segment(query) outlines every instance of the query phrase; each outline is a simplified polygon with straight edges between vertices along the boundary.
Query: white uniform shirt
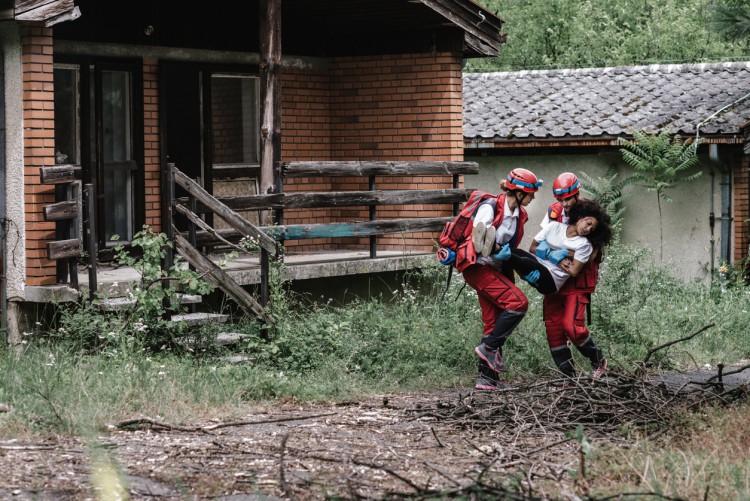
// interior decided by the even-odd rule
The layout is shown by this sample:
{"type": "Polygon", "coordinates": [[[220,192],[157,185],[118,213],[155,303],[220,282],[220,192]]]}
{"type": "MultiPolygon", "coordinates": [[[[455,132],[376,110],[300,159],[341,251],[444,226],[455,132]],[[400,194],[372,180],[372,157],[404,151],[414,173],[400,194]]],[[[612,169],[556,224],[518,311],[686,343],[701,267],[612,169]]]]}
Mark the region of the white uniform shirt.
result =
{"type": "MultiPolygon", "coordinates": [[[[515,234],[518,223],[519,213],[518,206],[511,212],[508,205],[506,196],[504,204],[503,218],[498,228],[496,228],[496,234],[495,239],[496,243],[502,246],[510,241],[515,234]]],[[[490,204],[482,204],[478,210],[472,226],[476,227],[480,221],[487,227],[491,226],[495,217],[495,212],[490,204]]]]}
{"type": "MultiPolygon", "coordinates": [[[[552,221],[534,237],[534,241],[540,242],[546,240],[551,250],[565,249],[574,251],[573,259],[585,264],[590,258],[593,251],[593,247],[587,238],[582,236],[567,237],[566,233],[568,225],[554,221],[552,221]]],[[[541,259],[537,256],[537,260],[550,270],[556,286],[558,290],[570,276],[569,274],[550,261],[541,259]]]]}

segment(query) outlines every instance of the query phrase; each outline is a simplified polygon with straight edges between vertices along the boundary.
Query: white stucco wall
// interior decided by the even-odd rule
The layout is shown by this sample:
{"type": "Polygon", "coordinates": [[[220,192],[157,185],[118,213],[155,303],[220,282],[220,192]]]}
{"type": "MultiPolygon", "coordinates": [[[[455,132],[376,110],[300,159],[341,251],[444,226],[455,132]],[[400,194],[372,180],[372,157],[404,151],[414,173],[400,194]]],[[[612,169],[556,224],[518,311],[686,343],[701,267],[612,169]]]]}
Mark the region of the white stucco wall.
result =
{"type": "Polygon", "coordinates": [[[6,142],[5,171],[6,191],[5,195],[8,238],[6,242],[7,264],[6,276],[7,280],[7,299],[23,299],[25,280],[25,223],[24,198],[23,100],[20,30],[17,23],[0,23],[0,46],[4,56],[4,66],[6,142]]]}
{"type": "MultiPolygon", "coordinates": [[[[721,177],[719,173],[714,177],[714,197],[710,201],[710,162],[701,154],[701,169],[704,173],[698,180],[685,183],[668,192],[673,202],[662,202],[662,219],[659,218],[656,194],[632,185],[624,191],[631,196],[626,200],[622,238],[624,242],[642,244],[652,250],[652,260],[660,262],[660,220],[663,224],[664,236],[663,261],[674,266],[675,274],[688,280],[707,276],[705,271],[710,262],[711,236],[709,217],[712,202],[716,220],[714,232],[716,238],[714,266],[720,265],[721,203],[721,177]]],[[[526,234],[521,246],[527,248],[536,232],[548,206],[555,201],[551,191],[553,181],[558,174],[567,171],[572,172],[579,176],[582,171],[594,178],[604,175],[610,165],[616,166],[619,173],[618,180],[626,177],[633,171],[624,164],[616,149],[610,152],[585,154],[474,156],[467,153],[465,160],[479,162],[480,175],[465,177],[465,186],[498,193],[500,180],[512,169],[518,167],[530,169],[544,181],[544,186],[528,208],[530,219],[526,227],[526,234]]]]}

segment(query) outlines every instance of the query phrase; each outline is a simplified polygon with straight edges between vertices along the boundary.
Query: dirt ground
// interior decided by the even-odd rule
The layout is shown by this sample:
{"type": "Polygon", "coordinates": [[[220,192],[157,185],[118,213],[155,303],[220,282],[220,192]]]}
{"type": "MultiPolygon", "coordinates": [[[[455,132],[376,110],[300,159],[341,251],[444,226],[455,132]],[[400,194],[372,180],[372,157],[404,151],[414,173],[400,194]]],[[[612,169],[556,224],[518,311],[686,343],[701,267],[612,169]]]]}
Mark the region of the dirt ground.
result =
{"type": "Polygon", "coordinates": [[[480,498],[518,499],[528,494],[555,499],[575,499],[582,489],[570,472],[578,469],[580,444],[564,434],[583,422],[596,448],[625,441],[618,432],[624,422],[636,422],[642,417],[652,424],[661,417],[647,415],[656,391],[662,403],[674,400],[674,390],[662,389],[662,384],[637,385],[629,378],[612,383],[583,381],[575,387],[561,387],[553,381],[538,381],[488,394],[461,387],[425,393],[391,394],[338,404],[302,404],[288,400],[271,407],[249,407],[241,421],[194,423],[177,426],[146,419],[89,439],[56,436],[34,443],[12,440],[0,441],[0,499],[81,500],[98,498],[91,473],[104,463],[92,460],[92,445],[115,462],[124,494],[136,499],[210,499],[229,500],[355,498],[421,498],[447,491],[456,494],[474,493],[480,498]],[[624,402],[643,402],[644,407],[627,411],[624,402]],[[603,396],[622,394],[620,402],[605,401],[603,396]]]}
{"type": "MultiPolygon", "coordinates": [[[[184,431],[143,424],[97,437],[99,443],[125,474],[126,488],[134,500],[155,498],[245,500],[281,498],[316,499],[334,496],[348,498],[379,498],[391,496],[416,496],[432,490],[454,490],[501,476],[507,479],[516,474],[533,482],[541,477],[559,482],[557,495],[573,488],[567,469],[576,467],[577,444],[568,442],[548,449],[544,448],[565,438],[561,433],[494,428],[441,422],[426,411],[461,400],[471,405],[484,405],[504,397],[500,394],[475,393],[469,389],[450,389],[430,393],[387,395],[336,405],[302,405],[290,402],[267,408],[248,408],[245,423],[204,430],[184,431]]],[[[39,443],[0,441],[0,499],[97,499],[90,478],[90,450],[82,439],[58,436],[39,443]]],[[[228,423],[195,423],[207,428],[228,423]]]]}

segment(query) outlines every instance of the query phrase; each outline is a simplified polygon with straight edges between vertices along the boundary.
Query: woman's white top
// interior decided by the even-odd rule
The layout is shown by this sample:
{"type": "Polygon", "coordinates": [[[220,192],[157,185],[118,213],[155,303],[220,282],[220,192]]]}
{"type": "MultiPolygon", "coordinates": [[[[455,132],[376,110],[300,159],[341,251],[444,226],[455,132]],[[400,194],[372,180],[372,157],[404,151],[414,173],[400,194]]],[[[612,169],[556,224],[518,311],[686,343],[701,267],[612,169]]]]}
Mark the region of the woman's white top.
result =
{"type": "MultiPolygon", "coordinates": [[[[565,249],[574,251],[573,259],[585,264],[591,257],[593,251],[593,247],[587,238],[582,236],[567,237],[566,232],[569,225],[551,221],[548,225],[537,234],[534,238],[538,243],[545,239],[551,250],[565,249]]],[[[558,290],[571,275],[551,262],[540,258],[536,256],[537,260],[545,266],[550,272],[558,290]]]]}

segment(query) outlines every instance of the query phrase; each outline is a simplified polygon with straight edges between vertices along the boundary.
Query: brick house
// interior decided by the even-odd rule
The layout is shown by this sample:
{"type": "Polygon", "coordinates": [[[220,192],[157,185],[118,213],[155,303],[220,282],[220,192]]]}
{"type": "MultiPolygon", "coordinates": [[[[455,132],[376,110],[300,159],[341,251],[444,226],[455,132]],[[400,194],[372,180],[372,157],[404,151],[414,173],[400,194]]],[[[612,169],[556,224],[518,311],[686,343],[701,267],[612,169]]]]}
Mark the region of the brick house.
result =
{"type": "MultiPolygon", "coordinates": [[[[463,58],[498,54],[502,21],[470,0],[326,0],[321,2],[261,0],[240,7],[212,5],[196,11],[175,0],[136,0],[132,2],[103,2],[99,0],[17,0],[0,2],[0,41],[4,58],[5,179],[6,261],[5,293],[11,302],[39,301],[41,290],[55,288],[57,264],[48,258],[48,244],[56,239],[56,223],[45,221],[44,207],[56,201],[56,189],[40,180],[40,168],[64,164],[79,166],[81,181],[99,185],[95,204],[98,253],[105,252],[118,242],[126,244],[145,223],[160,231],[163,226],[162,186],[165,165],[170,161],[216,196],[270,191],[257,176],[261,152],[260,112],[265,90],[261,86],[263,44],[281,40],[281,159],[286,161],[458,161],[463,160],[461,74],[463,58]],[[273,26],[261,9],[278,8],[279,24],[273,26]]],[[[286,211],[285,223],[352,220],[368,213],[366,207],[286,211]]],[[[287,243],[288,251],[324,251],[343,248],[362,249],[366,239],[321,238],[287,243]]],[[[449,176],[391,177],[377,180],[379,188],[451,188],[449,176]]],[[[340,178],[335,181],[298,178],[285,183],[284,191],[359,189],[361,179],[340,178]]],[[[431,250],[434,233],[415,232],[404,242],[404,237],[383,237],[378,248],[431,250]]],[[[405,216],[424,209],[418,205],[377,208],[386,216],[405,216]]],[[[436,213],[450,216],[451,205],[445,204],[436,213]]]]}
{"type": "MultiPolygon", "coordinates": [[[[664,223],[664,259],[676,265],[678,273],[689,279],[704,276],[708,269],[715,269],[723,262],[737,262],[748,257],[750,204],[748,197],[750,162],[748,136],[742,130],[750,116],[750,62],[671,65],[464,74],[464,142],[466,158],[480,164],[480,176],[467,178],[467,186],[488,186],[516,166],[530,168],[549,184],[561,172],[585,173],[595,178],[614,168],[622,180],[630,172],[621,157],[617,143],[618,137],[628,137],[631,127],[656,132],[667,128],[685,138],[701,137],[699,150],[701,177],[670,192],[673,203],[662,203],[663,217],[659,220],[654,193],[632,187],[628,189],[623,234],[624,241],[643,244],[654,249],[654,256],[659,256],[659,224],[664,223]]],[[[550,188],[545,188],[530,209],[531,221],[541,221],[544,211],[553,200],[550,188]]]]}

